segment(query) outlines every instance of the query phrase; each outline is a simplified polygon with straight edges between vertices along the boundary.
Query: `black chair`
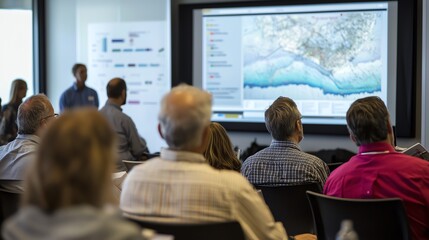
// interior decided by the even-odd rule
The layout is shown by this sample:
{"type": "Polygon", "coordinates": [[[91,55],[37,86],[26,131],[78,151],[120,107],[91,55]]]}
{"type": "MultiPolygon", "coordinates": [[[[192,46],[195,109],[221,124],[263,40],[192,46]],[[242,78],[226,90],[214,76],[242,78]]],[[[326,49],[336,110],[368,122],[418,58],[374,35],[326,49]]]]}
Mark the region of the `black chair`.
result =
{"type": "Polygon", "coordinates": [[[198,223],[174,223],[154,222],[132,219],[134,218],[127,218],[136,223],[143,228],[155,230],[157,233],[164,234],[173,235],[175,240],[202,240],[200,239],[209,240],[245,240],[244,234],[241,227],[239,223],[235,221],[229,222],[198,223]]]}
{"type": "Polygon", "coordinates": [[[337,168],[343,164],[345,162],[337,162],[335,163],[327,163],[328,169],[329,167],[330,172],[332,172],[337,168]]]}
{"type": "Polygon", "coordinates": [[[21,196],[21,194],[2,191],[0,191],[0,225],[2,225],[3,221],[17,212],[19,207],[21,196]]]}
{"type": "Polygon", "coordinates": [[[302,185],[284,186],[273,187],[271,186],[255,186],[255,188],[261,190],[264,199],[271,211],[275,220],[282,222],[286,230],[289,235],[295,235],[305,233],[315,233],[315,229],[310,206],[306,195],[306,191],[309,190],[317,192],[321,192],[321,186],[317,183],[307,183],[302,185]]]}
{"type": "Polygon", "coordinates": [[[408,224],[407,216],[401,199],[397,198],[381,199],[349,199],[332,197],[321,194],[308,191],[307,195],[310,202],[316,227],[317,237],[318,240],[334,240],[338,231],[340,230],[341,222],[347,219],[352,221],[354,229],[358,235],[359,239],[372,240],[388,239],[391,240],[407,240],[411,239],[408,224]]]}

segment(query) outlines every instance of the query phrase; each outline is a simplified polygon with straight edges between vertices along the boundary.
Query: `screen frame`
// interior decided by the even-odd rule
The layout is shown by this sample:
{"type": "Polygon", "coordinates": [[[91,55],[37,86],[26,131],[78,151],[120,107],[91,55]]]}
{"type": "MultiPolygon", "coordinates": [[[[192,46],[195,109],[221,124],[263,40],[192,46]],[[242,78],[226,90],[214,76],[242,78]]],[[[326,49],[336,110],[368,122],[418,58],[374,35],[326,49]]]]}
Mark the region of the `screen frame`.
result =
{"type": "MultiPolygon", "coordinates": [[[[417,17],[416,0],[397,0],[398,6],[398,14],[397,27],[398,36],[397,40],[396,99],[396,131],[398,137],[415,137],[415,124],[416,102],[415,96],[416,88],[416,42],[417,26],[416,28],[417,17]]],[[[273,5],[294,5],[313,4],[336,3],[367,2],[381,2],[368,0],[364,1],[359,1],[355,0],[351,1],[345,0],[341,1],[323,0],[280,1],[282,0],[268,1],[235,1],[219,3],[214,2],[201,4],[179,4],[178,9],[179,24],[177,24],[178,40],[178,51],[173,51],[178,53],[177,62],[173,62],[173,66],[178,66],[177,73],[173,78],[172,86],[183,82],[192,85],[193,81],[193,10],[204,8],[218,8],[247,6],[251,7],[273,5]]],[[[346,125],[304,124],[304,130],[306,134],[337,135],[348,135],[348,133],[346,125]]],[[[220,122],[228,131],[267,132],[265,123],[233,122],[220,122]]]]}

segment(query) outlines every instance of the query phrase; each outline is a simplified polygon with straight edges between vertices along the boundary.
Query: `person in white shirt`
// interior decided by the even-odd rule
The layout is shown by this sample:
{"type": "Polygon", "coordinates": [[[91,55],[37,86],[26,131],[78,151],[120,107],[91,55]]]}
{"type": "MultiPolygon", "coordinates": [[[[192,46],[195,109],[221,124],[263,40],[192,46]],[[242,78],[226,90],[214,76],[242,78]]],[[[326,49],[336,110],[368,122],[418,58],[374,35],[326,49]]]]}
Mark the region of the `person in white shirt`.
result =
{"type": "MultiPolygon", "coordinates": [[[[169,147],[161,150],[161,155],[133,168],[125,180],[121,195],[120,206],[124,213],[128,217],[149,221],[170,222],[206,222],[239,221],[247,239],[288,239],[282,223],[276,223],[268,207],[246,179],[237,172],[229,170],[218,170],[210,167],[202,154],[207,146],[210,121],[212,100],[210,94],[197,88],[186,85],[179,85],[163,97],[158,117],[159,121],[158,130],[169,147]]],[[[295,237],[299,239],[315,239],[314,235],[306,234],[295,237]]]]}

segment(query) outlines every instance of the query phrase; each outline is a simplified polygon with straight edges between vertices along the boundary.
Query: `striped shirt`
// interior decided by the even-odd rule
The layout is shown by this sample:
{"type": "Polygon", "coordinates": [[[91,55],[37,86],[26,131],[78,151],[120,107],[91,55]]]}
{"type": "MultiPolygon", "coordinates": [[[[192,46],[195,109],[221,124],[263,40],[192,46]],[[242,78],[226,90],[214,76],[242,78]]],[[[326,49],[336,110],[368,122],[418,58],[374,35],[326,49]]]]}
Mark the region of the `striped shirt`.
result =
{"type": "Polygon", "coordinates": [[[234,171],[226,170],[217,170],[208,165],[202,154],[162,149],[160,158],[154,158],[133,168],[125,180],[122,190],[120,205],[125,214],[132,217],[149,221],[180,222],[190,223],[199,222],[239,221],[247,239],[287,239],[283,224],[274,222],[273,216],[263,200],[243,176],[234,171]]]}
{"type": "Polygon", "coordinates": [[[294,185],[311,182],[318,182],[322,188],[329,174],[329,169],[325,162],[317,157],[304,152],[300,149],[298,145],[290,141],[279,141],[273,140],[270,146],[260,151],[246,159],[243,164],[241,170],[242,174],[254,185],[282,186],[287,185],[294,185]]]}

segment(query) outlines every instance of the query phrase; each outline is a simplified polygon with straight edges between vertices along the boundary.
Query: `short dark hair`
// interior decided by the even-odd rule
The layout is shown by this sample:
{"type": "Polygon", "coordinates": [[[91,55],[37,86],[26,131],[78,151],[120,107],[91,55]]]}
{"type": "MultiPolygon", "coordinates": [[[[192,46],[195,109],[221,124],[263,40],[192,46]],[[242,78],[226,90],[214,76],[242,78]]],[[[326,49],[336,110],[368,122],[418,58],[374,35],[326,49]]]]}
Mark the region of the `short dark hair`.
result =
{"type": "Polygon", "coordinates": [[[267,129],[271,135],[275,140],[282,141],[289,139],[293,134],[295,130],[295,122],[301,118],[301,115],[299,111],[295,102],[291,98],[281,96],[277,98],[265,112],[265,124],[267,129]]]}
{"type": "Polygon", "coordinates": [[[353,102],[347,112],[346,118],[347,122],[348,129],[351,135],[354,136],[357,145],[359,146],[365,144],[382,141],[387,139],[388,131],[388,127],[387,123],[389,120],[389,114],[387,108],[385,104],[379,97],[375,96],[369,96],[371,97],[362,98],[357,100],[353,102]]]}
{"type": "Polygon", "coordinates": [[[77,70],[81,67],[87,68],[85,67],[87,66],[81,63],[77,63],[75,64],[74,64],[72,68],[72,72],[73,76],[76,76],[77,70]]]}
{"type": "Polygon", "coordinates": [[[123,90],[126,90],[126,82],[121,78],[112,78],[107,85],[106,89],[108,98],[119,98],[121,95],[123,90]]]}

